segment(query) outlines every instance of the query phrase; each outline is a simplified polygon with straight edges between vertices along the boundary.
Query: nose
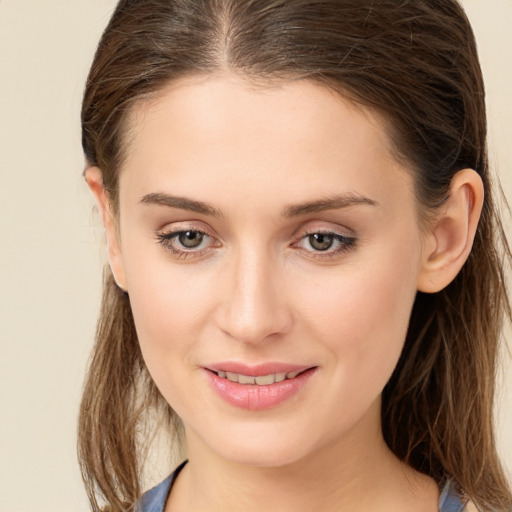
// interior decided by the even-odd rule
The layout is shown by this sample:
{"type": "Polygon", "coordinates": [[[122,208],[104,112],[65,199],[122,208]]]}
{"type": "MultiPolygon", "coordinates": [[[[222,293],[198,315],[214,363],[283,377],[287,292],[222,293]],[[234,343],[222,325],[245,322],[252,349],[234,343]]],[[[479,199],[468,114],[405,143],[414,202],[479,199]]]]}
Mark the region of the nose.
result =
{"type": "Polygon", "coordinates": [[[275,338],[288,332],[292,325],[292,312],[285,298],[283,282],[284,277],[280,271],[277,264],[272,262],[270,257],[262,251],[247,250],[238,255],[235,261],[230,261],[226,266],[225,280],[220,287],[219,306],[217,312],[217,324],[220,329],[234,339],[247,344],[260,344],[275,338]]]}

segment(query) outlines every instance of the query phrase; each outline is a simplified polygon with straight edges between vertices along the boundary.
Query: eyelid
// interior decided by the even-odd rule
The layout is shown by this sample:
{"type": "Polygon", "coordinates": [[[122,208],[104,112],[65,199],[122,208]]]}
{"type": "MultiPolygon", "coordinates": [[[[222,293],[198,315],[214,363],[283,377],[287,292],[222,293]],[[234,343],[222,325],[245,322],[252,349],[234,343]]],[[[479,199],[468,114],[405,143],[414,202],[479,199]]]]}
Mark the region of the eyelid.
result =
{"type": "Polygon", "coordinates": [[[177,222],[168,227],[165,227],[157,231],[155,234],[156,241],[166,250],[179,259],[197,258],[203,256],[207,251],[213,247],[218,247],[221,245],[216,236],[212,234],[210,230],[199,227],[188,222],[177,222]],[[174,243],[181,233],[185,233],[188,231],[198,233],[203,235],[211,240],[210,244],[206,247],[198,248],[188,248],[182,247],[180,248],[174,243]]]}
{"type": "Polygon", "coordinates": [[[324,223],[317,226],[309,224],[305,226],[301,226],[295,233],[294,236],[298,238],[317,233],[322,234],[332,234],[345,237],[346,238],[355,238],[355,232],[348,228],[337,225],[335,226],[331,224],[327,227],[324,223]]]}
{"type": "Polygon", "coordinates": [[[332,234],[350,239],[356,239],[357,237],[356,232],[352,229],[344,225],[341,225],[337,223],[323,220],[314,220],[303,223],[293,234],[292,237],[298,241],[300,238],[317,233],[322,234],[332,234]]]}
{"type": "Polygon", "coordinates": [[[322,226],[314,227],[307,225],[301,227],[295,235],[295,241],[292,245],[306,253],[309,258],[324,259],[339,257],[348,251],[356,247],[358,240],[354,232],[347,228],[341,228],[341,226],[331,227],[322,226]],[[299,244],[311,236],[316,234],[330,235],[334,237],[338,244],[338,247],[334,249],[329,248],[324,251],[315,250],[313,249],[309,250],[299,246],[299,244]]]}
{"type": "MultiPolygon", "coordinates": [[[[292,236],[293,240],[291,247],[301,250],[311,258],[327,258],[337,256],[355,247],[358,241],[354,231],[344,226],[338,225],[331,227],[324,224],[316,226],[309,223],[300,227],[292,236]],[[334,237],[334,250],[330,247],[324,250],[308,249],[299,245],[307,238],[316,234],[328,235],[334,237]]],[[[213,248],[217,248],[222,245],[217,236],[213,234],[209,229],[204,229],[189,222],[176,222],[165,228],[159,230],[155,233],[155,237],[158,243],[166,250],[179,259],[194,258],[198,258],[202,256],[213,248]],[[179,235],[188,231],[198,233],[210,239],[207,247],[195,248],[187,248],[179,245],[175,242],[179,235]]]]}

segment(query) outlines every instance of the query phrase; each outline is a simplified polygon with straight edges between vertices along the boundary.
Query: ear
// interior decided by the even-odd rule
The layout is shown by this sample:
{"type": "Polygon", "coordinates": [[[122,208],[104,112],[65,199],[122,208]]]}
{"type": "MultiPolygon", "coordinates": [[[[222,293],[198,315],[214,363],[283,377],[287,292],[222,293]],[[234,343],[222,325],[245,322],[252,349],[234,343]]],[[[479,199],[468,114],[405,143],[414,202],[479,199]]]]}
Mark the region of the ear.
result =
{"type": "Polygon", "coordinates": [[[452,179],[449,197],[440,209],[439,213],[429,227],[424,246],[423,261],[418,280],[418,290],[427,293],[435,293],[446,287],[456,276],[469,256],[482,210],[484,198],[484,187],[480,177],[473,169],[465,169],[458,172],[452,179]]]}
{"type": "Polygon", "coordinates": [[[109,263],[115,280],[117,284],[123,291],[127,291],[124,267],[118,233],[116,227],[116,221],[112,212],[110,200],[107,192],[104,187],[101,170],[97,167],[90,167],[85,170],[84,175],[87,183],[93,195],[105,229],[107,242],[107,254],[109,263]]]}

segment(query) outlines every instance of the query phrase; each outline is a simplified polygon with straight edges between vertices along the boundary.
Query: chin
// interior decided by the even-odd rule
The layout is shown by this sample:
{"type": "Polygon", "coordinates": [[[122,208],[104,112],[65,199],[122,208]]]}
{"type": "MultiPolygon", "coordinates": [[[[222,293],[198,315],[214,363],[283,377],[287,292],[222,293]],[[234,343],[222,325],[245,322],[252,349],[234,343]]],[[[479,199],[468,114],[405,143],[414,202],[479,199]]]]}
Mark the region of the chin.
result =
{"type": "Polygon", "coordinates": [[[258,424],[256,427],[239,429],[238,431],[208,432],[202,441],[208,445],[208,449],[213,450],[217,456],[237,464],[256,467],[280,467],[292,464],[305,457],[314,449],[311,433],[305,432],[300,433],[296,431],[294,436],[290,435],[290,428],[283,429],[276,425],[269,425],[264,428],[258,424]]]}

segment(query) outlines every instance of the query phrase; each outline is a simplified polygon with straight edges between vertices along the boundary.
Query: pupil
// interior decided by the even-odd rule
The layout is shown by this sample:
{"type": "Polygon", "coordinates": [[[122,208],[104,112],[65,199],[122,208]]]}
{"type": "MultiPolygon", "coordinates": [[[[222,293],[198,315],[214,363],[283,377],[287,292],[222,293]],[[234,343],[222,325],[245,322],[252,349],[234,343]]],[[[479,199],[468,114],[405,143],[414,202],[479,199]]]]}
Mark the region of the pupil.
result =
{"type": "Polygon", "coordinates": [[[201,243],[203,239],[203,234],[198,232],[192,231],[188,231],[186,232],[180,233],[179,238],[179,242],[185,247],[190,248],[194,248],[198,247],[201,243]]]}
{"type": "Polygon", "coordinates": [[[327,250],[332,247],[334,239],[332,235],[322,234],[317,233],[309,236],[309,241],[312,247],[317,250],[322,251],[327,250]]]}

